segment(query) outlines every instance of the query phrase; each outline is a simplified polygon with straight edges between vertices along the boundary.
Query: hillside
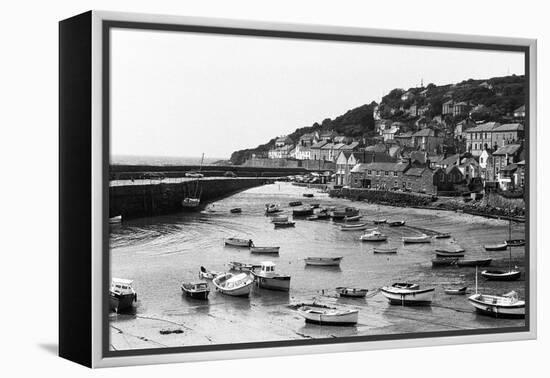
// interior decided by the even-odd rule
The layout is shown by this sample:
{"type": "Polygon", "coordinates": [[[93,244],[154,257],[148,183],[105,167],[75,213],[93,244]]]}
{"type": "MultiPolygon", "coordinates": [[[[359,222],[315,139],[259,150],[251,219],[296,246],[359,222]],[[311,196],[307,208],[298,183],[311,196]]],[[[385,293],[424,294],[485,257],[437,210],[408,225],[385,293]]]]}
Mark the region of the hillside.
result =
{"type": "MultiPolygon", "coordinates": [[[[387,95],[383,97],[378,109],[380,117],[385,120],[404,122],[410,130],[415,128],[415,122],[421,117],[408,110],[413,106],[424,111],[422,116],[429,120],[442,115],[443,104],[447,101],[466,102],[472,106],[472,119],[477,122],[488,121],[508,122],[514,110],[525,103],[525,93],[526,85],[524,76],[513,76],[499,77],[483,80],[466,80],[459,83],[438,86],[434,84],[429,84],[425,87],[411,88],[407,90],[398,88],[391,90],[387,95]]],[[[319,123],[297,129],[288,135],[295,143],[306,132],[335,130],[338,134],[356,138],[374,136],[375,124],[373,113],[377,104],[372,102],[350,110],[332,120],[328,118],[319,123]]],[[[231,163],[236,165],[241,164],[253,154],[264,156],[274,145],[276,137],[266,143],[253,148],[236,151],[232,154],[230,159],[231,163]]],[[[454,116],[444,115],[442,127],[450,128],[463,119],[468,115],[454,116]]]]}

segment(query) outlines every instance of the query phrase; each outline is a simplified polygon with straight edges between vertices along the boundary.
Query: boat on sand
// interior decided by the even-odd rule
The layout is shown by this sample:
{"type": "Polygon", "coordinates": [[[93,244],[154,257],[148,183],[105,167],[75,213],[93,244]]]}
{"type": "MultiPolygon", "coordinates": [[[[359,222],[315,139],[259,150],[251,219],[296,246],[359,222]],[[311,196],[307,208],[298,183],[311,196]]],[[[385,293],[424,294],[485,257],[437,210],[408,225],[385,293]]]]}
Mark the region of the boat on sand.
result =
{"type": "Polygon", "coordinates": [[[252,240],[250,239],[244,239],[233,237],[229,237],[231,238],[225,238],[224,241],[225,245],[229,246],[242,247],[250,247],[254,245],[252,240]]]}
{"type": "Polygon", "coordinates": [[[360,298],[364,298],[369,290],[366,289],[350,287],[336,287],[336,292],[342,297],[360,298]]]}
{"type": "Polygon", "coordinates": [[[334,307],[314,305],[301,306],[297,310],[302,317],[304,317],[306,322],[323,325],[331,325],[338,326],[353,325],[357,324],[359,311],[355,309],[341,309],[334,307]]]}
{"type": "Polygon", "coordinates": [[[427,235],[425,234],[423,234],[419,236],[404,236],[402,239],[404,243],[429,243],[431,242],[431,238],[427,235]]]}
{"type": "Polygon", "coordinates": [[[339,266],[341,261],[343,258],[343,256],[338,256],[334,257],[306,257],[305,260],[305,264],[307,265],[320,266],[339,266]]]}
{"type": "Polygon", "coordinates": [[[211,271],[207,270],[204,266],[201,266],[200,269],[199,274],[199,278],[204,279],[212,280],[214,278],[218,275],[223,274],[223,272],[211,271]]]}
{"type": "Polygon", "coordinates": [[[373,251],[373,253],[378,254],[396,254],[397,252],[397,248],[374,248],[373,251]]]}
{"type": "Polygon", "coordinates": [[[260,288],[283,291],[289,291],[290,285],[291,276],[279,274],[275,272],[275,265],[272,261],[261,262],[261,268],[257,271],[251,271],[255,281],[260,288]]]}
{"type": "Polygon", "coordinates": [[[280,247],[278,246],[271,246],[273,247],[267,246],[254,246],[250,247],[250,252],[256,254],[279,254],[280,247]]]}
{"type": "Polygon", "coordinates": [[[195,299],[199,299],[206,300],[208,297],[210,291],[206,282],[184,282],[181,287],[182,292],[188,296],[195,299]]]}
{"type": "Polygon", "coordinates": [[[340,229],[342,231],[362,231],[367,229],[368,225],[366,223],[363,223],[359,224],[341,224],[340,229]]]}
{"type": "Polygon", "coordinates": [[[377,230],[372,230],[371,232],[361,235],[360,238],[361,241],[376,242],[380,242],[388,240],[387,239],[387,235],[383,234],[377,230]]]}
{"type": "Polygon", "coordinates": [[[386,286],[380,289],[382,293],[388,300],[390,304],[406,306],[411,306],[430,305],[433,299],[435,288],[420,289],[417,284],[402,283],[398,283],[391,286],[386,286]]]}
{"type": "Polygon", "coordinates": [[[229,273],[223,273],[212,280],[213,285],[215,286],[216,290],[226,295],[241,297],[248,297],[250,293],[254,280],[246,273],[235,274],[229,273]]]}

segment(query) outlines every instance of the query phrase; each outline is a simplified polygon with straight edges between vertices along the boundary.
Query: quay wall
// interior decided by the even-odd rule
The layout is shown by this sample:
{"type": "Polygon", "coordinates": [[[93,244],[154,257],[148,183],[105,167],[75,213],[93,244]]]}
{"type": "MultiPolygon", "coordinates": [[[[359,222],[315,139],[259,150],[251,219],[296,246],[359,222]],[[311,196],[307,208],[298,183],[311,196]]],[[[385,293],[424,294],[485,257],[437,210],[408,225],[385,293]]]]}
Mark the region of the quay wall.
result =
{"type": "MultiPolygon", "coordinates": [[[[119,186],[109,186],[109,217],[121,215],[125,218],[132,218],[164,214],[182,211],[181,201],[186,197],[194,193],[196,186],[196,181],[192,181],[173,183],[138,184],[119,186]]],[[[222,178],[200,180],[201,201],[203,205],[250,188],[272,183],[274,179],[258,178],[222,178]]]]}
{"type": "Polygon", "coordinates": [[[329,197],[347,198],[352,200],[365,201],[384,205],[397,206],[423,207],[431,205],[434,200],[434,197],[430,195],[414,193],[381,190],[369,189],[347,188],[342,188],[329,191],[329,197]]]}

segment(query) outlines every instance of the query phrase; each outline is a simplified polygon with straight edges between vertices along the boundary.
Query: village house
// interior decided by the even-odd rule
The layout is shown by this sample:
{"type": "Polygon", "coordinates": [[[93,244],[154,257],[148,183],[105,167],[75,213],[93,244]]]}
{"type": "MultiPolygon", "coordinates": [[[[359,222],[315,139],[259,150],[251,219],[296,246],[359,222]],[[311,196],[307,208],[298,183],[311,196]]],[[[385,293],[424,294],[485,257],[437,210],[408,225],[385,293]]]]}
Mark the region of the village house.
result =
{"type": "Polygon", "coordinates": [[[370,163],[365,163],[357,164],[351,171],[351,176],[350,185],[355,188],[371,188],[387,190],[394,188],[396,189],[401,188],[402,179],[404,172],[408,169],[409,165],[408,163],[398,162],[374,162],[370,163]]]}
{"type": "Polygon", "coordinates": [[[334,142],[334,138],[338,136],[338,134],[333,130],[328,130],[330,131],[325,131],[320,133],[319,137],[319,141],[334,142]]]}
{"type": "Polygon", "coordinates": [[[320,147],[320,155],[319,160],[328,161],[334,161],[334,156],[333,158],[334,152],[335,144],[331,142],[329,142],[320,147]]]}
{"type": "Polygon", "coordinates": [[[473,158],[463,158],[460,163],[457,167],[463,175],[465,182],[470,183],[474,179],[480,177],[480,170],[479,163],[473,158]]]}
{"type": "Polygon", "coordinates": [[[294,145],[292,144],[286,144],[288,145],[283,145],[280,147],[274,148],[269,150],[268,153],[268,158],[271,159],[286,159],[291,157],[290,152],[294,149],[294,145]]]}
{"type": "Polygon", "coordinates": [[[466,132],[467,136],[466,141],[466,149],[475,156],[480,156],[484,149],[490,148],[494,145],[493,140],[493,135],[492,130],[501,125],[496,122],[488,122],[469,129],[466,132]]]}
{"type": "Polygon", "coordinates": [[[443,137],[437,135],[436,131],[432,129],[423,129],[418,131],[412,135],[412,146],[417,148],[422,151],[426,151],[432,153],[436,153],[439,148],[443,142],[443,137]]]}
{"type": "Polygon", "coordinates": [[[525,180],[525,160],[519,162],[510,164],[500,170],[498,179],[498,183],[501,190],[510,191],[521,190],[524,188],[525,180]]]}
{"type": "Polygon", "coordinates": [[[495,181],[499,182],[499,187],[501,179],[505,176],[500,175],[502,169],[511,164],[521,161],[522,146],[519,144],[509,144],[501,147],[492,154],[492,158],[488,161],[487,172],[488,174],[487,181],[495,181]]]}
{"type": "Polygon", "coordinates": [[[404,147],[407,146],[413,146],[412,139],[412,137],[413,133],[409,131],[409,132],[402,133],[395,135],[394,136],[394,140],[398,141],[399,144],[404,147]]]}
{"type": "Polygon", "coordinates": [[[319,141],[311,146],[310,148],[310,152],[311,160],[322,160],[321,157],[321,147],[322,147],[328,143],[325,141],[319,141]]]}
{"type": "Polygon", "coordinates": [[[399,129],[393,126],[391,128],[383,130],[382,133],[383,139],[384,141],[393,140],[395,135],[398,131],[399,129]]]}
{"type": "Polygon", "coordinates": [[[292,138],[291,140],[290,137],[289,137],[285,135],[285,136],[278,137],[275,142],[275,148],[279,148],[284,146],[293,144],[292,138]]]}
{"type": "Polygon", "coordinates": [[[455,191],[455,185],[460,184],[465,180],[462,174],[457,165],[451,165],[445,169],[441,168],[436,168],[433,173],[433,182],[436,186],[438,191],[455,191]]]}
{"type": "Polygon", "coordinates": [[[457,116],[465,114],[469,114],[468,113],[472,107],[469,103],[465,102],[464,101],[455,103],[453,100],[449,100],[442,104],[442,114],[445,115],[450,115],[457,116]]]}
{"type": "Polygon", "coordinates": [[[352,151],[340,151],[336,160],[335,185],[350,186],[350,172],[353,167],[360,162],[361,155],[356,156],[352,151]]]}
{"type": "Polygon", "coordinates": [[[504,124],[496,127],[492,130],[492,138],[494,146],[501,147],[507,144],[514,144],[520,142],[524,137],[524,128],[523,124],[519,123],[512,123],[508,124],[504,124]]]}
{"type": "Polygon", "coordinates": [[[437,194],[437,187],[434,183],[434,171],[427,167],[413,168],[407,169],[402,178],[402,186],[405,190],[420,193],[433,194],[437,194]]]}
{"type": "Polygon", "coordinates": [[[466,131],[476,126],[476,124],[471,118],[467,118],[457,123],[454,130],[454,137],[458,139],[465,139],[466,137],[466,131]]]}
{"type": "Polygon", "coordinates": [[[446,169],[451,166],[452,166],[460,164],[460,154],[453,154],[436,163],[435,166],[439,168],[446,169]]]}

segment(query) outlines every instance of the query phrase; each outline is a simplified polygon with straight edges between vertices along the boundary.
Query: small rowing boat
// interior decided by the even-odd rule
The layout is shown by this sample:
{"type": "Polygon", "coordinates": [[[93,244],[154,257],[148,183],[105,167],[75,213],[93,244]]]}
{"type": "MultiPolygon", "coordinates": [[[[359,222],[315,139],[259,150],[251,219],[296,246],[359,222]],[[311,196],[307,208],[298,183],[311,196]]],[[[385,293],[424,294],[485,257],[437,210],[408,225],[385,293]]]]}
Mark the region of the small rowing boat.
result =
{"type": "Polygon", "coordinates": [[[433,259],[432,260],[432,267],[450,266],[455,265],[457,264],[458,258],[450,257],[437,257],[433,259]]]}
{"type": "Polygon", "coordinates": [[[339,266],[343,257],[344,256],[338,256],[336,257],[306,257],[305,260],[305,264],[307,265],[318,266],[339,266]]]}
{"type": "Polygon", "coordinates": [[[442,249],[436,249],[436,256],[439,257],[462,257],[464,256],[464,252],[465,250],[461,248],[451,249],[444,248],[442,249]]]}
{"type": "Polygon", "coordinates": [[[433,236],[436,239],[441,239],[450,238],[451,236],[451,234],[447,232],[448,233],[438,233],[433,236]]]}
{"type": "Polygon", "coordinates": [[[228,263],[228,266],[230,270],[245,272],[250,272],[256,269],[260,268],[260,265],[248,263],[244,263],[233,261],[228,263]]]}
{"type": "Polygon", "coordinates": [[[490,281],[511,281],[519,279],[521,272],[516,270],[502,271],[504,270],[485,270],[481,272],[481,276],[490,281]]]}
{"type": "Polygon", "coordinates": [[[397,248],[374,248],[373,251],[373,253],[378,254],[393,254],[397,253],[397,248]]]}
{"type": "Polygon", "coordinates": [[[281,211],[278,204],[266,204],[266,214],[273,214],[281,211]]]}
{"type": "Polygon", "coordinates": [[[347,222],[351,222],[358,221],[363,217],[360,215],[355,215],[357,216],[344,217],[344,221],[347,222]]]}
{"type": "Polygon", "coordinates": [[[514,239],[512,240],[510,239],[505,241],[506,245],[510,247],[517,247],[524,246],[526,243],[525,239],[514,239]]]}
{"type": "Polygon", "coordinates": [[[404,220],[400,220],[398,221],[392,221],[388,222],[388,225],[391,227],[398,227],[406,225],[404,220]]]}
{"type": "Polygon", "coordinates": [[[310,198],[314,197],[314,194],[310,193],[303,193],[303,197],[310,198]]]}
{"type": "Polygon", "coordinates": [[[217,290],[226,295],[242,297],[248,297],[250,293],[254,280],[246,273],[241,273],[236,275],[231,273],[225,273],[218,276],[213,279],[212,282],[217,290]]]}
{"type": "Polygon", "coordinates": [[[417,284],[399,283],[388,286],[379,289],[388,300],[390,304],[407,306],[430,305],[433,299],[435,288],[422,289],[421,290],[417,284]]]}
{"type": "Polygon", "coordinates": [[[320,203],[313,203],[309,205],[311,206],[311,207],[315,209],[319,208],[320,207],[320,203]]]}
{"type": "Polygon", "coordinates": [[[271,220],[272,223],[284,222],[288,222],[288,216],[284,216],[280,215],[282,216],[274,216],[271,220]]]}
{"type": "Polygon", "coordinates": [[[256,254],[279,254],[280,247],[278,246],[271,247],[267,246],[253,246],[251,247],[250,248],[250,252],[256,254]]]}
{"type": "Polygon", "coordinates": [[[232,237],[230,238],[225,238],[224,241],[225,245],[229,246],[242,247],[250,247],[254,245],[252,240],[250,239],[243,239],[232,237]]]}
{"type": "Polygon", "coordinates": [[[336,287],[336,292],[342,297],[360,298],[364,298],[366,295],[368,291],[367,289],[358,288],[342,287],[336,287]]]}
{"type": "Polygon", "coordinates": [[[204,266],[201,266],[200,269],[199,274],[199,278],[204,279],[212,280],[214,278],[218,275],[223,274],[223,272],[211,271],[207,270],[204,266]]]}
{"type": "Polygon", "coordinates": [[[387,240],[387,236],[376,230],[371,230],[371,232],[361,235],[360,238],[361,241],[376,242],[386,241],[387,240]]]}
{"type": "Polygon", "coordinates": [[[372,221],[374,222],[372,223],[377,224],[383,224],[387,222],[387,219],[377,219],[372,221]]]}
{"type": "Polygon", "coordinates": [[[487,258],[485,259],[460,259],[457,263],[458,266],[463,267],[474,266],[472,267],[478,266],[483,267],[488,266],[491,264],[492,260],[491,258],[487,258]]]}
{"type": "Polygon", "coordinates": [[[300,201],[293,201],[289,203],[289,206],[294,207],[303,205],[302,204],[302,202],[300,201]]]}
{"type": "Polygon", "coordinates": [[[404,243],[429,243],[431,242],[431,238],[428,236],[424,234],[423,235],[417,236],[406,236],[402,238],[402,239],[404,243]]]}
{"type": "Polygon", "coordinates": [[[274,225],[275,228],[282,228],[295,227],[295,222],[293,221],[288,221],[284,222],[275,222],[274,225]]]}
{"type": "Polygon", "coordinates": [[[446,294],[451,295],[465,295],[467,291],[467,286],[463,286],[465,287],[457,288],[445,288],[444,291],[446,294]]]}
{"type": "Polygon", "coordinates": [[[366,230],[368,226],[366,223],[361,223],[363,224],[343,224],[340,226],[340,230],[343,231],[361,231],[366,230]]]}
{"type": "Polygon", "coordinates": [[[231,210],[230,208],[230,213],[241,213],[242,211],[242,209],[240,208],[232,208],[231,210]]]}
{"type": "Polygon", "coordinates": [[[485,250],[490,251],[497,251],[506,250],[508,246],[506,243],[507,242],[502,243],[489,245],[486,245],[484,246],[485,250]]]}
{"type": "Polygon", "coordinates": [[[199,299],[206,300],[208,297],[210,291],[206,282],[184,282],[181,287],[182,292],[186,294],[187,296],[195,299],[199,299]]]}
{"type": "Polygon", "coordinates": [[[294,217],[307,216],[313,215],[313,208],[310,206],[304,206],[304,207],[297,209],[293,210],[293,212],[292,214],[294,217]]]}
{"type": "Polygon", "coordinates": [[[333,307],[315,305],[301,306],[297,310],[300,315],[305,318],[305,322],[323,325],[337,325],[341,326],[348,325],[355,325],[358,321],[358,310],[354,309],[340,309],[333,307]]]}

